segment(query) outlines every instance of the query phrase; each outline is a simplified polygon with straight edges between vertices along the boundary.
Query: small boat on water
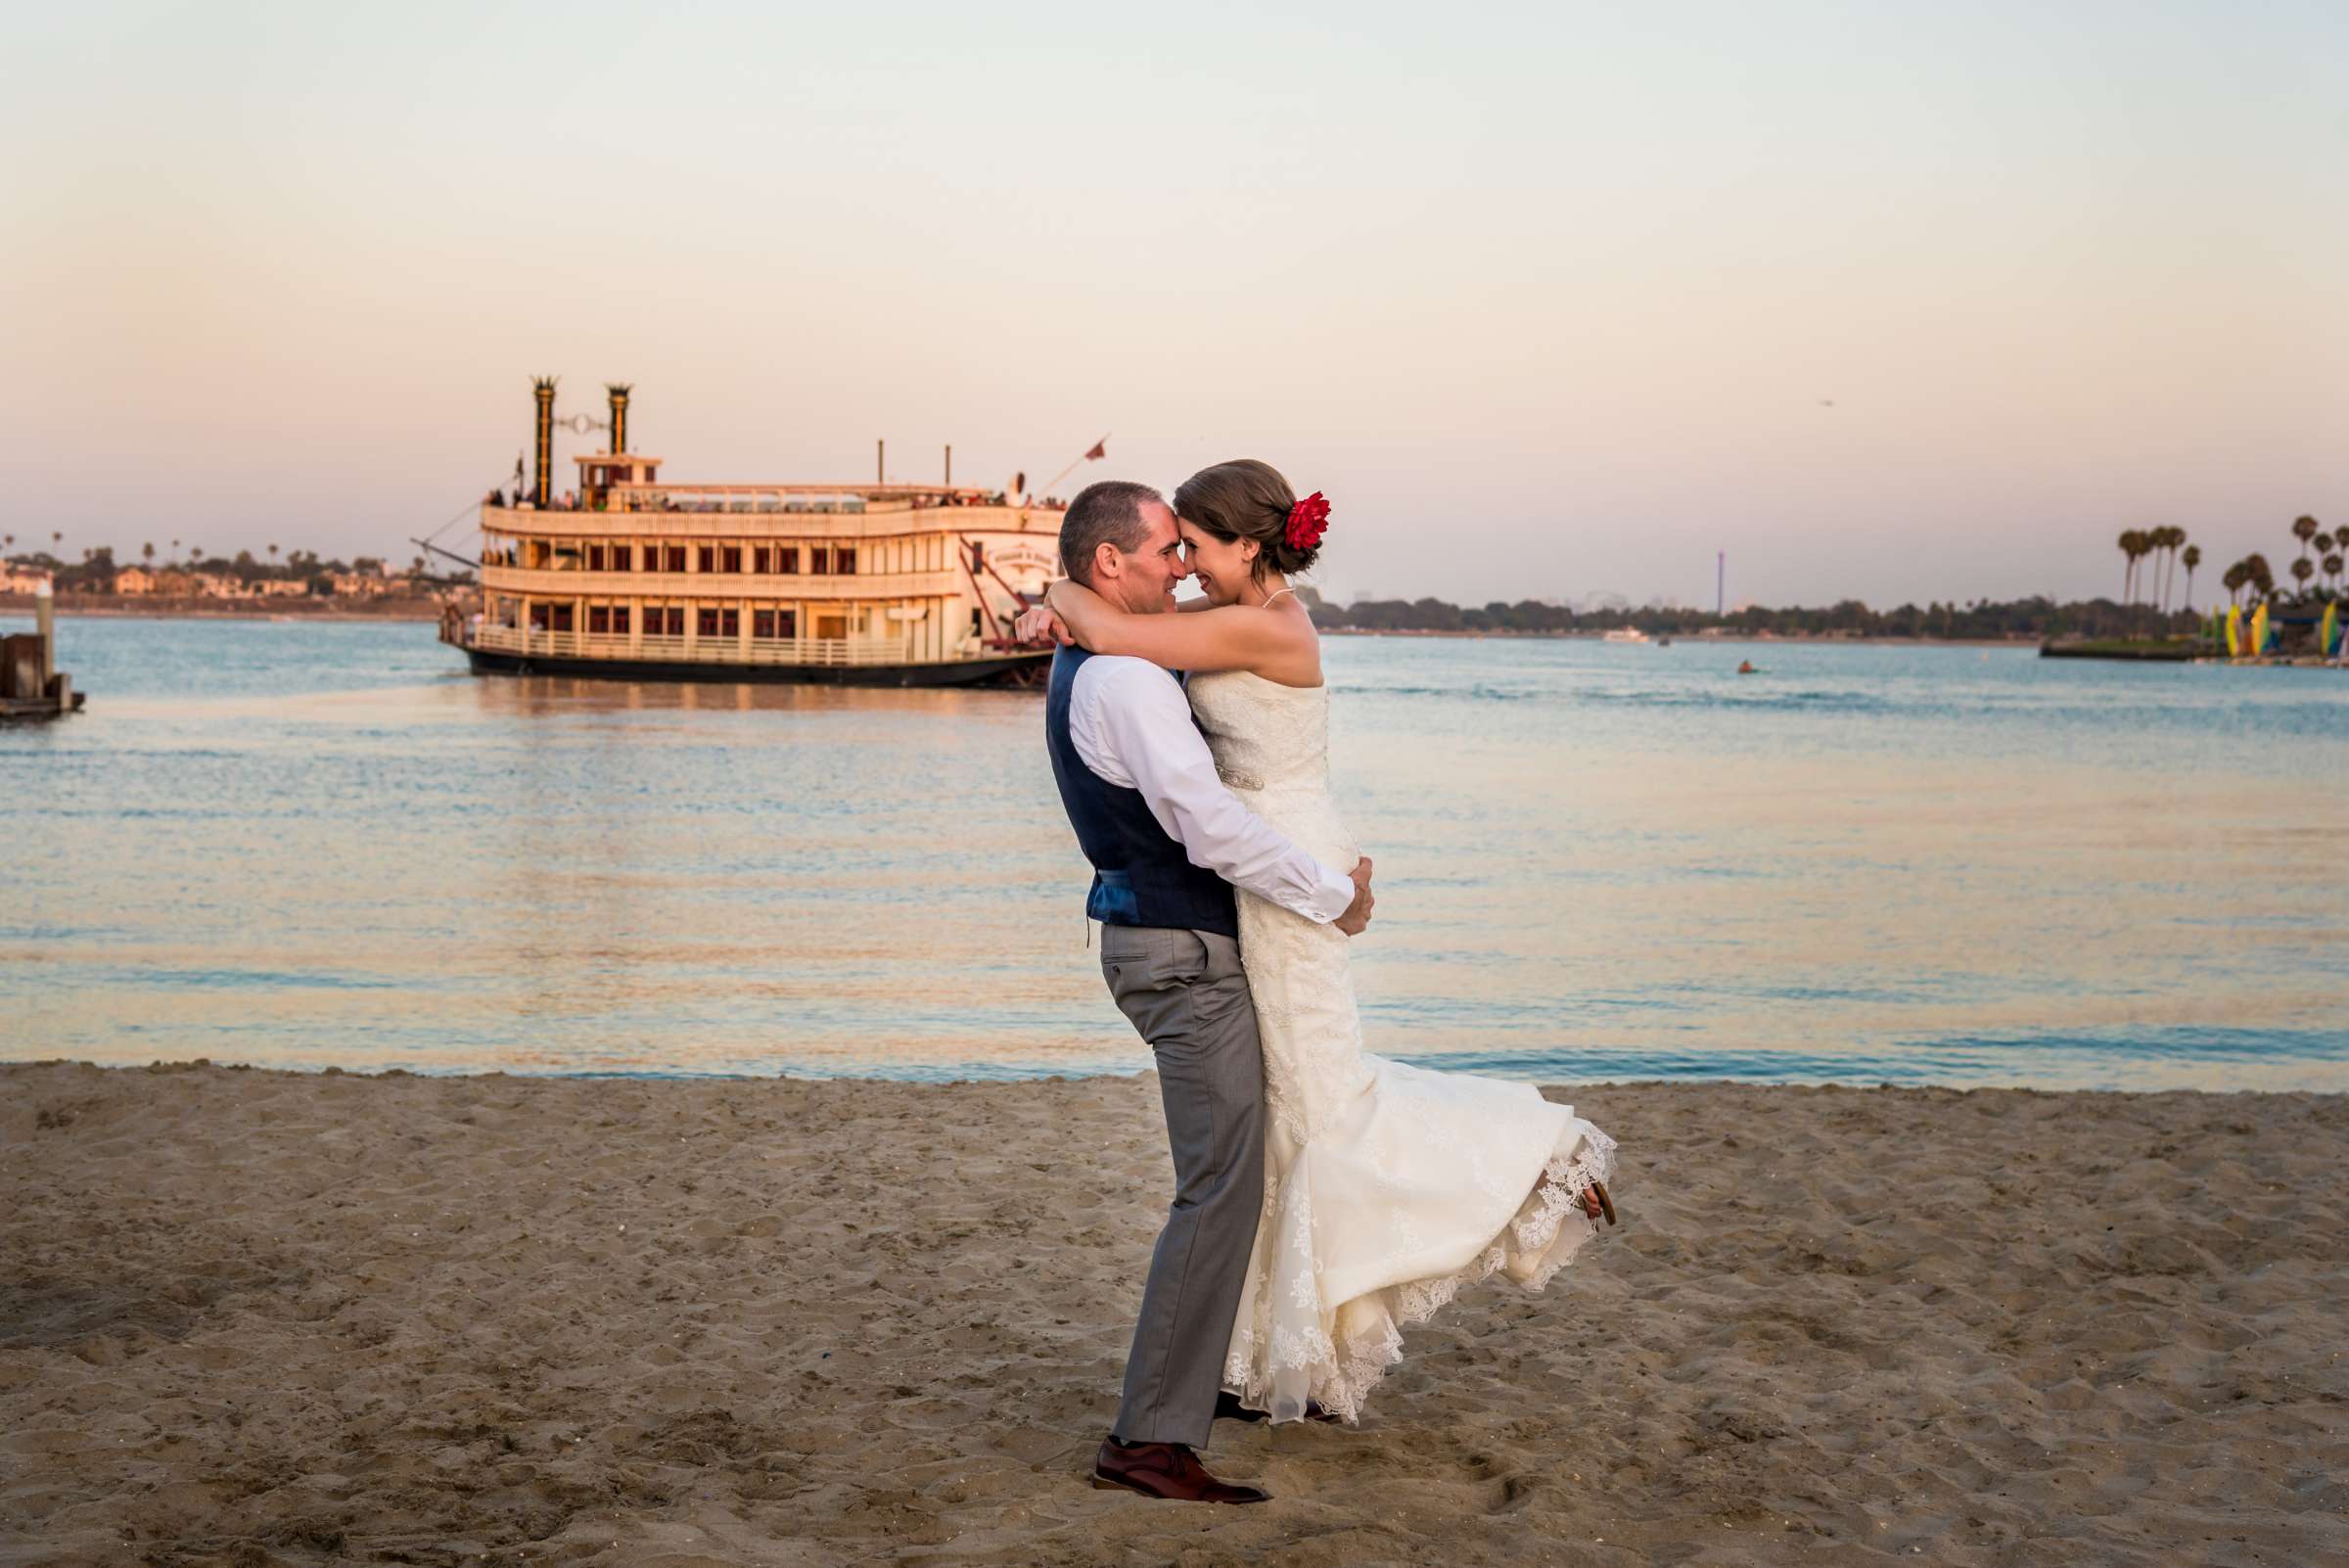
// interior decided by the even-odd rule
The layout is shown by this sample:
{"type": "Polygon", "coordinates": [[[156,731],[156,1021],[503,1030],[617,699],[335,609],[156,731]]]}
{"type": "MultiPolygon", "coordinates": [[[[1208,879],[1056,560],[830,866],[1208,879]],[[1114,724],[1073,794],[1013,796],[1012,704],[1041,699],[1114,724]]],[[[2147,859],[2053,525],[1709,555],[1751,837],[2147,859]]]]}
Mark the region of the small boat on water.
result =
{"type": "Polygon", "coordinates": [[[1645,633],[1635,627],[1626,627],[1607,631],[1603,634],[1602,641],[1609,643],[1643,644],[1649,643],[1651,639],[1645,633]]]}
{"type": "Polygon", "coordinates": [[[627,386],[608,387],[610,451],[577,456],[577,488],[558,498],[551,487],[554,379],[536,380],[535,480],[530,493],[492,494],[480,508],[479,607],[443,613],[440,639],[465,652],[475,674],[568,674],[620,679],[826,683],[899,686],[1038,683],[1053,646],[1016,640],[1014,621],[1056,573],[1062,507],[1018,493],[944,484],[666,484],[661,459],[626,449],[627,386]]]}

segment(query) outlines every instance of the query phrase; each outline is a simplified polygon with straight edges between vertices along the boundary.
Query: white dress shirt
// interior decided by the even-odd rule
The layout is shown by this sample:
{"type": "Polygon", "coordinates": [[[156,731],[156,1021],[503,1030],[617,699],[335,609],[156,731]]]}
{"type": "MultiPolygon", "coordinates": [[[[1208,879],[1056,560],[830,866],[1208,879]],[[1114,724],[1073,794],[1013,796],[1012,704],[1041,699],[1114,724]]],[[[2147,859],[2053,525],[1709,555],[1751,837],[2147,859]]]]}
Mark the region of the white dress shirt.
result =
{"type": "Polygon", "coordinates": [[[1170,672],[1146,661],[1126,656],[1094,656],[1080,668],[1071,686],[1070,722],[1071,741],[1083,763],[1108,784],[1140,792],[1161,828],[1182,846],[1190,862],[1310,920],[1326,924],[1345,912],[1357,893],[1350,875],[1333,870],[1252,812],[1222,784],[1179,684],[1170,672]]]}

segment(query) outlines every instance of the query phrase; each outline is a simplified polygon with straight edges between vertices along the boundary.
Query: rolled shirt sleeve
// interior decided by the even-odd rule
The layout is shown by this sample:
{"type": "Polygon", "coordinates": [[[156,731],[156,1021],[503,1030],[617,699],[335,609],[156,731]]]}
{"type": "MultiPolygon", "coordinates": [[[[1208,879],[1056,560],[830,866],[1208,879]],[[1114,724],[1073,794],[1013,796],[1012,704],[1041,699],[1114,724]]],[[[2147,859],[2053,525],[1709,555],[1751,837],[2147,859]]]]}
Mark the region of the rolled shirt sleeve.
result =
{"type": "Polygon", "coordinates": [[[1333,870],[1253,812],[1222,784],[1179,686],[1169,672],[1139,660],[1107,655],[1086,661],[1072,690],[1071,740],[1085,765],[1110,784],[1138,791],[1161,827],[1183,848],[1190,862],[1315,923],[1329,923],[1347,910],[1357,892],[1350,875],[1333,870]]]}

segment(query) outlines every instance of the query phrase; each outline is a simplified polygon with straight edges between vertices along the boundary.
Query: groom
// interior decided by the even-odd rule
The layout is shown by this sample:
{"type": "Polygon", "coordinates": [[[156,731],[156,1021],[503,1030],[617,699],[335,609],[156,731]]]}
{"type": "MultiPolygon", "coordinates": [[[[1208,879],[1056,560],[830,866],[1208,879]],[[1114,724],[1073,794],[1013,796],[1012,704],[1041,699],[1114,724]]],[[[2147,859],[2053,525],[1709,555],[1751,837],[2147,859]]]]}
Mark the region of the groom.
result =
{"type": "MultiPolygon", "coordinates": [[[[1138,658],[1091,655],[1070,644],[1047,613],[1031,612],[1022,626],[1050,626],[1063,644],[1053,663],[1044,722],[1052,769],[1079,844],[1095,869],[1085,913],[1103,923],[1101,966],[1115,1000],[1155,1052],[1175,1176],[1175,1199],[1156,1244],[1116,1420],[1096,1458],[1093,1483],[1172,1499],[1239,1503],[1267,1500],[1266,1492],[1217,1480],[1196,1457],[1218,1415],[1248,1416],[1220,1386],[1262,1205],[1263,1076],[1256,1019],[1237,945],[1236,885],[1312,919],[1359,935],[1371,916],[1370,860],[1361,859],[1349,876],[1326,866],[1259,818],[1223,787],[1176,677],[1138,658]]],[[[1069,506],[1059,539],[1066,574],[1130,614],[1171,613],[1184,570],[1174,516],[1155,489],[1112,481],[1087,487],[1069,506]]]]}

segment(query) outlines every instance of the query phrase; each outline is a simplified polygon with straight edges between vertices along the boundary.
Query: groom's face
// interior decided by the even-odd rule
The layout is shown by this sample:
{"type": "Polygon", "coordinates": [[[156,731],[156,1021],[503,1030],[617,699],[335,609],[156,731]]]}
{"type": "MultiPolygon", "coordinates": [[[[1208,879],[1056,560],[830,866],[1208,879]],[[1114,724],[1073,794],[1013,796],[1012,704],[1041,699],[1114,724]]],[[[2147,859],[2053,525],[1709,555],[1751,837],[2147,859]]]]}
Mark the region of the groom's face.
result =
{"type": "Polygon", "coordinates": [[[1180,536],[1173,511],[1161,502],[1144,503],[1139,512],[1147,532],[1135,551],[1121,556],[1114,598],[1130,614],[1171,613],[1175,607],[1174,587],[1189,574],[1182,561],[1180,536]]]}

